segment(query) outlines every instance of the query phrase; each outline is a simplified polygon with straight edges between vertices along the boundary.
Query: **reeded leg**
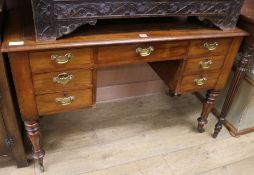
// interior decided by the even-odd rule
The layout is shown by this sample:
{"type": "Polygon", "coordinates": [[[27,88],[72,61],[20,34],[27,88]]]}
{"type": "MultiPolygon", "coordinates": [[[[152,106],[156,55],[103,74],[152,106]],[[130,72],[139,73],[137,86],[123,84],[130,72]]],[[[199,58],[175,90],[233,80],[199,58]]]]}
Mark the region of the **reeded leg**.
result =
{"type": "Polygon", "coordinates": [[[209,114],[213,108],[215,104],[215,101],[219,94],[219,91],[212,90],[208,90],[206,97],[206,101],[204,102],[202,111],[201,115],[198,119],[198,131],[201,133],[205,131],[204,129],[204,125],[207,124],[208,120],[207,119],[209,114]]]}
{"type": "Polygon", "coordinates": [[[41,171],[44,171],[43,160],[43,158],[45,154],[44,150],[42,149],[41,140],[41,135],[39,126],[39,122],[37,121],[25,121],[24,124],[25,124],[25,128],[27,132],[29,138],[33,147],[33,158],[38,161],[40,168],[41,171]]]}
{"type": "Polygon", "coordinates": [[[225,119],[229,111],[232,104],[234,98],[237,92],[240,85],[240,83],[244,76],[245,76],[246,68],[252,56],[246,53],[245,53],[243,57],[241,59],[234,74],[234,76],[231,83],[230,88],[228,92],[224,103],[223,106],[219,120],[215,127],[215,132],[214,130],[213,138],[216,138],[221,130],[223,125],[225,121],[225,119]]]}

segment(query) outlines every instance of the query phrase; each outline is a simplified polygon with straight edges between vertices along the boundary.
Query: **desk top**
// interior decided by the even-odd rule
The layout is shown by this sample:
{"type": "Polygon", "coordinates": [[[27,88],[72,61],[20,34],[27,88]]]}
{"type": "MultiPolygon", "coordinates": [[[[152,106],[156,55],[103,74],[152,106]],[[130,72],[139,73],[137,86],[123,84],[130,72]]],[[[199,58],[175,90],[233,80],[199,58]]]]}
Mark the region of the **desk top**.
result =
{"type": "Polygon", "coordinates": [[[249,34],[241,29],[237,28],[233,30],[223,31],[217,28],[207,26],[195,19],[188,20],[182,18],[146,19],[132,19],[110,20],[105,20],[99,21],[97,25],[93,26],[87,25],[83,26],[72,34],[55,41],[45,42],[36,42],[35,40],[34,29],[32,20],[22,20],[20,16],[15,12],[11,12],[9,16],[8,23],[6,26],[2,48],[2,52],[31,51],[50,49],[69,48],[76,47],[104,45],[136,43],[158,41],[171,41],[208,38],[219,38],[237,36],[245,36],[249,34]],[[22,25],[21,21],[25,22],[22,25]]]}

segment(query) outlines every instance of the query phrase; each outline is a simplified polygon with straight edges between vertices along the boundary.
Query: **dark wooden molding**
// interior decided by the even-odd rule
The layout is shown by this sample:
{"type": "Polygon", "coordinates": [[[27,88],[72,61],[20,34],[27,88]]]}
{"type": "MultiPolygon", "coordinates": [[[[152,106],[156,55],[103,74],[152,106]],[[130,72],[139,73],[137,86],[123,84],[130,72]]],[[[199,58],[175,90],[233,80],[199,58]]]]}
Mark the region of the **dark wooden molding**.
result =
{"type": "Polygon", "coordinates": [[[98,19],[121,18],[159,17],[166,16],[198,16],[202,20],[208,19],[210,21],[216,26],[224,30],[231,29],[235,27],[240,14],[240,10],[243,4],[243,0],[213,0],[199,1],[193,0],[189,1],[181,0],[164,0],[158,1],[146,0],[144,3],[136,0],[121,1],[115,0],[106,0],[108,1],[98,0],[94,1],[88,0],[63,1],[47,0],[32,0],[36,34],[36,39],[39,41],[55,40],[62,36],[70,33],[80,26],[86,24],[95,25],[98,19]]]}

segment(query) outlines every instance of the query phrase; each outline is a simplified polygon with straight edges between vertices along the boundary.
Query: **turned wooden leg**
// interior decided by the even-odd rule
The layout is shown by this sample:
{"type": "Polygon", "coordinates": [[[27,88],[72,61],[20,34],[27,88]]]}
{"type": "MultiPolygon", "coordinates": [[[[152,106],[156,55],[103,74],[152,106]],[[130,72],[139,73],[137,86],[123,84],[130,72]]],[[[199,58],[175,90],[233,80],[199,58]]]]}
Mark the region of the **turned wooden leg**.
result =
{"type": "Polygon", "coordinates": [[[203,105],[203,107],[201,115],[198,119],[198,131],[202,133],[202,132],[206,131],[204,129],[204,125],[207,124],[208,120],[207,119],[209,114],[213,108],[215,104],[215,101],[219,94],[219,91],[212,90],[208,90],[206,97],[206,99],[203,105]]]}
{"type": "Polygon", "coordinates": [[[25,121],[24,124],[25,124],[25,128],[27,132],[29,139],[31,142],[33,149],[33,158],[38,161],[40,168],[41,171],[44,171],[43,160],[43,158],[45,154],[44,150],[42,149],[41,140],[41,134],[40,130],[39,123],[38,121],[25,121]]]}
{"type": "Polygon", "coordinates": [[[238,66],[237,67],[229,89],[224,103],[222,109],[221,114],[219,118],[218,122],[215,127],[215,132],[214,130],[213,138],[216,138],[221,130],[224,123],[227,115],[233,102],[233,100],[238,90],[241,81],[245,75],[247,69],[246,68],[252,56],[248,54],[244,54],[244,55],[239,62],[238,66]]]}

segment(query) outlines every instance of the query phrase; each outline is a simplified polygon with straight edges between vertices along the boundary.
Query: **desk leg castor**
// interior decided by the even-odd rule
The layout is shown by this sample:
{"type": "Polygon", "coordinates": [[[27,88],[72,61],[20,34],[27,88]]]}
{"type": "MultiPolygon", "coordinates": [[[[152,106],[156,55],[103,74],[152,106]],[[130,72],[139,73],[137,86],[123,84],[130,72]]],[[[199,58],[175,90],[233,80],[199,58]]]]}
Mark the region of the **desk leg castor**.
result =
{"type": "Polygon", "coordinates": [[[26,121],[24,122],[26,131],[33,148],[33,157],[36,161],[37,160],[39,167],[42,173],[43,172],[44,172],[43,160],[45,153],[43,149],[42,150],[41,141],[41,133],[39,127],[39,122],[37,121],[26,121]]]}
{"type": "Polygon", "coordinates": [[[204,127],[208,122],[208,120],[207,119],[209,114],[213,108],[215,104],[215,101],[219,94],[219,91],[213,90],[208,90],[207,93],[205,102],[204,102],[202,111],[201,115],[198,119],[198,130],[201,134],[202,133],[205,131],[204,127]]]}
{"type": "Polygon", "coordinates": [[[179,97],[183,94],[179,94],[174,92],[170,90],[169,90],[165,92],[167,96],[174,97],[179,97]]]}
{"type": "Polygon", "coordinates": [[[38,163],[40,171],[40,172],[44,172],[45,170],[43,163],[43,158],[39,159],[38,158],[38,163]]]}
{"type": "Polygon", "coordinates": [[[205,124],[204,125],[198,124],[198,128],[197,129],[199,133],[201,133],[205,132],[205,129],[203,127],[205,124]]]}

